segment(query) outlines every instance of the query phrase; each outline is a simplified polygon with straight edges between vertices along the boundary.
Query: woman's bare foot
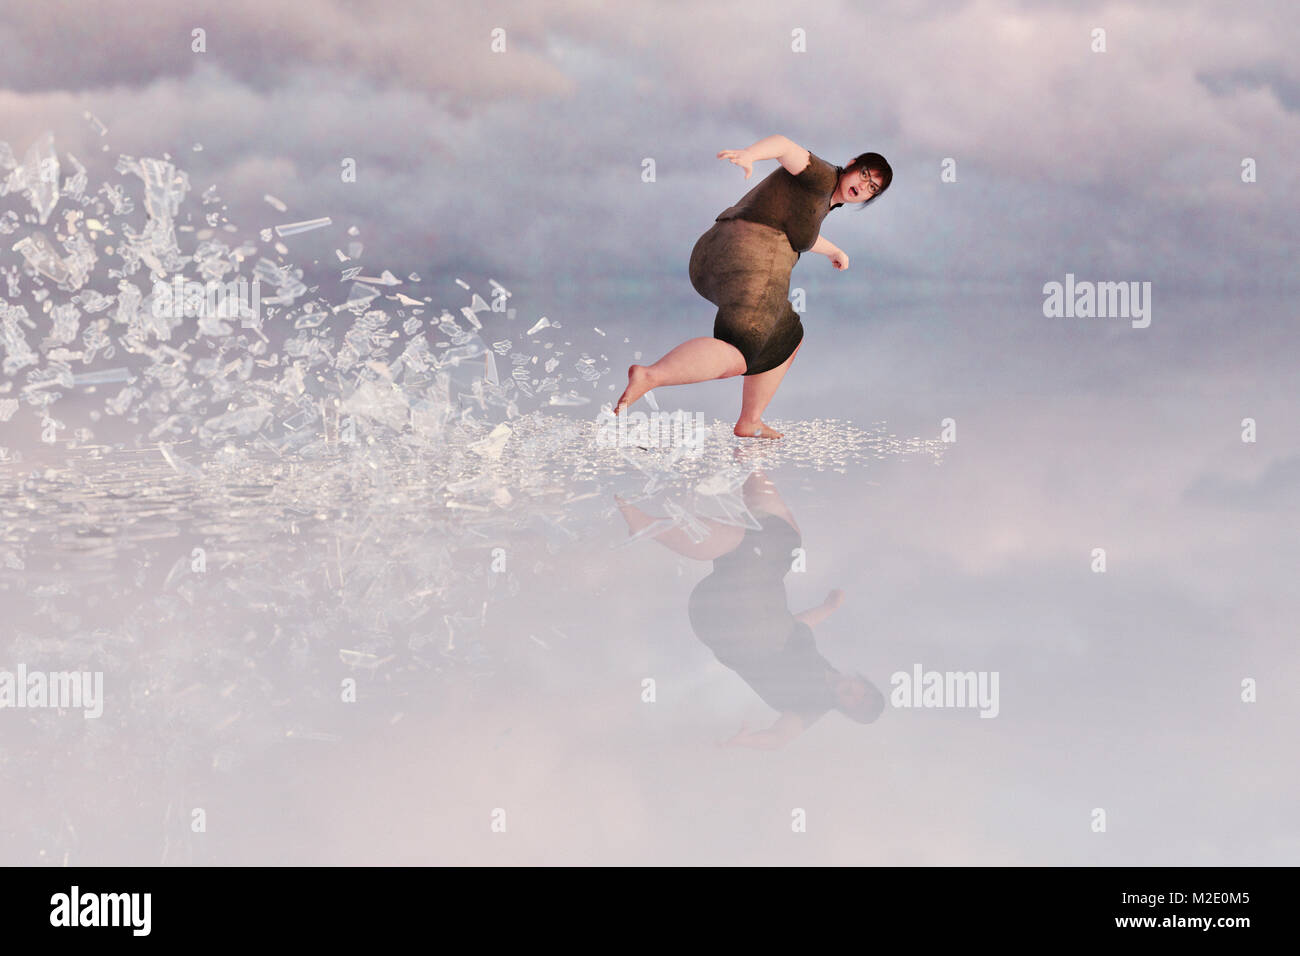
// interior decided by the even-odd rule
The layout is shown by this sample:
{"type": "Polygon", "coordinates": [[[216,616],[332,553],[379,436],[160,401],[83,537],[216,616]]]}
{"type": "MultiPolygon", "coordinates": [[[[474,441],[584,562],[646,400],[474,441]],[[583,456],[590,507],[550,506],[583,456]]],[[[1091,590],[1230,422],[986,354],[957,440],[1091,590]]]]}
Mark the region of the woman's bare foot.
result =
{"type": "Polygon", "coordinates": [[[628,526],[629,536],[635,533],[633,518],[645,514],[642,510],[619,494],[615,494],[614,497],[616,505],[619,509],[628,526]]]}
{"type": "Polygon", "coordinates": [[[733,430],[733,434],[739,437],[750,437],[776,439],[783,437],[783,433],[777,431],[760,421],[755,423],[738,422],[733,430]]]}
{"type": "Polygon", "coordinates": [[[634,403],[653,387],[649,370],[646,366],[634,364],[628,368],[628,383],[627,387],[615,406],[614,413],[619,414],[622,408],[629,406],[634,403]]]}

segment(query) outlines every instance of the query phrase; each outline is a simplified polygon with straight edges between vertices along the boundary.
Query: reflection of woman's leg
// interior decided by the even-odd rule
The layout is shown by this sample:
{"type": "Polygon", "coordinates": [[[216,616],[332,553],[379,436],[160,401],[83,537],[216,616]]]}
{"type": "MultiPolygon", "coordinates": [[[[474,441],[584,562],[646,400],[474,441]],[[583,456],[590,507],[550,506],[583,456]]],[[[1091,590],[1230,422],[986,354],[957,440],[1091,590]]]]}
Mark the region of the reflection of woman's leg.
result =
{"type": "Polygon", "coordinates": [[[700,337],[683,342],[650,366],[633,365],[628,369],[629,380],[627,388],[616,405],[616,412],[623,406],[632,404],[648,391],[654,387],[693,383],[743,374],[746,368],[744,357],[734,346],[715,338],[700,337]]]}
{"type": "MultiPolygon", "coordinates": [[[[673,527],[654,535],[654,539],[664,546],[683,556],[699,560],[712,560],[736,548],[743,537],[744,530],[733,525],[728,525],[709,518],[700,516],[695,518],[709,527],[709,535],[698,543],[681,528],[673,527]]],[[[661,519],[616,496],[616,501],[627,524],[631,535],[661,519]]]]}
{"type": "Polygon", "coordinates": [[[742,411],[733,432],[738,436],[749,437],[781,437],[781,433],[776,432],[761,422],[761,417],[793,361],[802,343],[800,343],[786,360],[779,366],[762,373],[745,377],[743,384],[742,411]]]}
{"type": "Polygon", "coordinates": [[[756,468],[746,480],[741,491],[745,504],[752,514],[763,514],[774,515],[786,521],[801,536],[801,532],[793,515],[779,493],[775,485],[760,468],[756,468]]]}

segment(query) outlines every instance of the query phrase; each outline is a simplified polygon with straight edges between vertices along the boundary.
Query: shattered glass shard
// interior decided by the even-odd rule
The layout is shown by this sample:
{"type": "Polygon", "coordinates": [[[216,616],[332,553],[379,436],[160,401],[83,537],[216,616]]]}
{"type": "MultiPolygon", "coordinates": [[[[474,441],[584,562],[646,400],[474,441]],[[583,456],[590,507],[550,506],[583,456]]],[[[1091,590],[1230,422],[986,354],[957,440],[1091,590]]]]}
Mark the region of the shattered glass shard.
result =
{"type": "Polygon", "coordinates": [[[580,406],[588,404],[592,399],[579,395],[574,392],[570,391],[562,394],[558,393],[552,394],[549,400],[549,404],[553,406],[580,406]]]}
{"type": "Polygon", "coordinates": [[[122,382],[128,381],[131,377],[129,369],[122,367],[117,367],[72,375],[72,384],[80,386],[122,382]]]}
{"type": "Polygon", "coordinates": [[[40,224],[44,225],[57,203],[59,196],[59,161],[53,146],[53,136],[50,131],[39,136],[29,149],[22,163],[13,167],[6,180],[4,192],[21,192],[30,203],[37,215],[40,224]]]}
{"type": "Polygon", "coordinates": [[[60,284],[66,282],[71,275],[71,271],[45,235],[40,232],[36,232],[18,241],[12,247],[13,251],[21,253],[28,263],[41,274],[60,284]]]}
{"type": "Polygon", "coordinates": [[[484,457],[494,460],[500,460],[507,441],[513,433],[512,429],[502,422],[492,430],[487,437],[468,446],[470,450],[484,457]]]}
{"type": "Polygon", "coordinates": [[[360,276],[357,277],[357,281],[378,285],[390,286],[400,284],[402,280],[398,280],[389,270],[384,270],[380,277],[360,276]]]}
{"type": "Polygon", "coordinates": [[[286,237],[321,228],[332,224],[332,220],[328,216],[316,219],[295,222],[274,226],[275,234],[281,237],[286,237]]]}
{"type": "Polygon", "coordinates": [[[353,310],[363,308],[372,302],[380,293],[372,287],[355,283],[351,286],[347,299],[340,308],[353,310]]]}

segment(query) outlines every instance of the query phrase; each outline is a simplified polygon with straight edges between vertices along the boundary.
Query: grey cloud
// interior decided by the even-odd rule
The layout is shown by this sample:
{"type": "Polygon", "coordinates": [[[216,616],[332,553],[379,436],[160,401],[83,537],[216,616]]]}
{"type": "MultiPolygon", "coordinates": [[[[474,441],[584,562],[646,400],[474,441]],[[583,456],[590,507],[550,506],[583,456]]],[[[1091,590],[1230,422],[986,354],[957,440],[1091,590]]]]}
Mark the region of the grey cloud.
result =
{"type": "Polygon", "coordinates": [[[1271,64],[1256,68],[1242,68],[1226,71],[1203,72],[1197,74],[1197,80],[1216,97],[1228,97],[1242,90],[1269,89],[1277,98],[1279,103],[1290,113],[1300,112],[1300,80],[1287,75],[1279,64],[1271,64]]]}
{"type": "Polygon", "coordinates": [[[321,67],[440,99],[459,112],[467,112],[471,103],[522,97],[564,96],[573,91],[565,72],[546,56],[547,14],[521,3],[513,10],[485,11],[460,4],[417,2],[311,2],[267,3],[256,0],[205,0],[181,6],[164,0],[102,0],[88,10],[78,5],[30,5],[14,12],[7,27],[0,30],[0,53],[4,53],[0,83],[21,92],[105,90],[120,86],[139,88],[164,79],[187,76],[211,60],[242,83],[263,92],[283,85],[300,68],[321,67]],[[508,55],[493,54],[489,49],[490,31],[497,26],[507,27],[508,55]],[[193,30],[204,30],[206,52],[192,51],[193,30]]]}
{"type": "Polygon", "coordinates": [[[854,10],[734,3],[666,9],[652,2],[621,4],[616,14],[594,3],[510,4],[475,13],[450,3],[201,3],[193,7],[111,1],[74,15],[52,7],[23,7],[0,32],[1,136],[21,148],[50,125],[61,150],[79,155],[100,145],[79,120],[87,105],[110,124],[113,150],[151,156],[170,150],[198,181],[217,184],[239,225],[265,226],[262,192],[367,229],[367,249],[396,271],[494,268],[541,283],[559,273],[603,283],[633,274],[681,278],[691,241],[749,185],[713,159],[714,152],[781,131],[837,163],[868,147],[889,155],[899,176],[888,200],[859,216],[842,211],[827,222],[827,233],[881,279],[1031,286],[1068,272],[1157,280],[1159,290],[1263,287],[1290,280],[1296,171],[1285,160],[1300,123],[1284,106],[1214,93],[1196,76],[1260,76],[1282,85],[1287,11],[1252,17],[1248,3],[1226,25],[1213,4],[1167,5],[1105,18],[1112,50],[1102,56],[1086,50],[1091,17],[1062,4],[877,4],[868,18],[854,10]],[[1259,159],[1262,181],[1246,187],[1236,173],[1242,155],[1259,159]],[[362,175],[349,189],[339,189],[338,163],[356,157],[362,175]],[[510,53],[487,53],[488,30],[507,27],[510,53]],[[189,29],[208,29],[209,54],[189,53],[189,29]],[[957,159],[959,182],[939,184],[939,161],[957,159]],[[640,183],[640,163],[648,155],[658,162],[658,182],[640,183]],[[807,30],[809,54],[790,52],[790,30],[807,30]]]}
{"type": "Polygon", "coordinates": [[[1300,455],[1272,460],[1255,479],[1235,479],[1216,474],[1203,474],[1192,481],[1185,490],[1184,497],[1188,502],[1231,510],[1257,511],[1293,508],[1300,504],[1300,455]]]}

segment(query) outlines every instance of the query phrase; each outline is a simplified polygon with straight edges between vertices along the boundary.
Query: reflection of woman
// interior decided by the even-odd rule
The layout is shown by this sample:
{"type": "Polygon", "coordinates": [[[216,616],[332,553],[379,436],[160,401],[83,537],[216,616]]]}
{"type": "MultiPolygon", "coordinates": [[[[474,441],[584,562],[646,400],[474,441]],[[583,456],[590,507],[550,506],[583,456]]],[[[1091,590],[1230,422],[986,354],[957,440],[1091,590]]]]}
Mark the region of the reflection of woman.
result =
{"type": "MultiPolygon", "coordinates": [[[[693,631],[722,664],[736,672],[780,717],[766,730],[751,731],[744,727],[728,744],[768,749],[780,748],[833,708],[862,723],[872,723],[884,709],[884,695],[864,677],[843,675],[818,652],[812,630],[843,603],[843,591],[832,591],[822,604],[795,615],[789,611],[784,578],[790,570],[793,550],[801,545],[801,536],[793,518],[771,483],[758,471],[744,485],[745,503],[762,528],[749,530],[703,518],[711,533],[698,543],[679,528],[670,528],[655,537],[661,544],[686,557],[713,561],[713,571],[695,587],[687,607],[693,631]]],[[[620,499],[620,506],[632,534],[659,519],[620,499]]]]}

